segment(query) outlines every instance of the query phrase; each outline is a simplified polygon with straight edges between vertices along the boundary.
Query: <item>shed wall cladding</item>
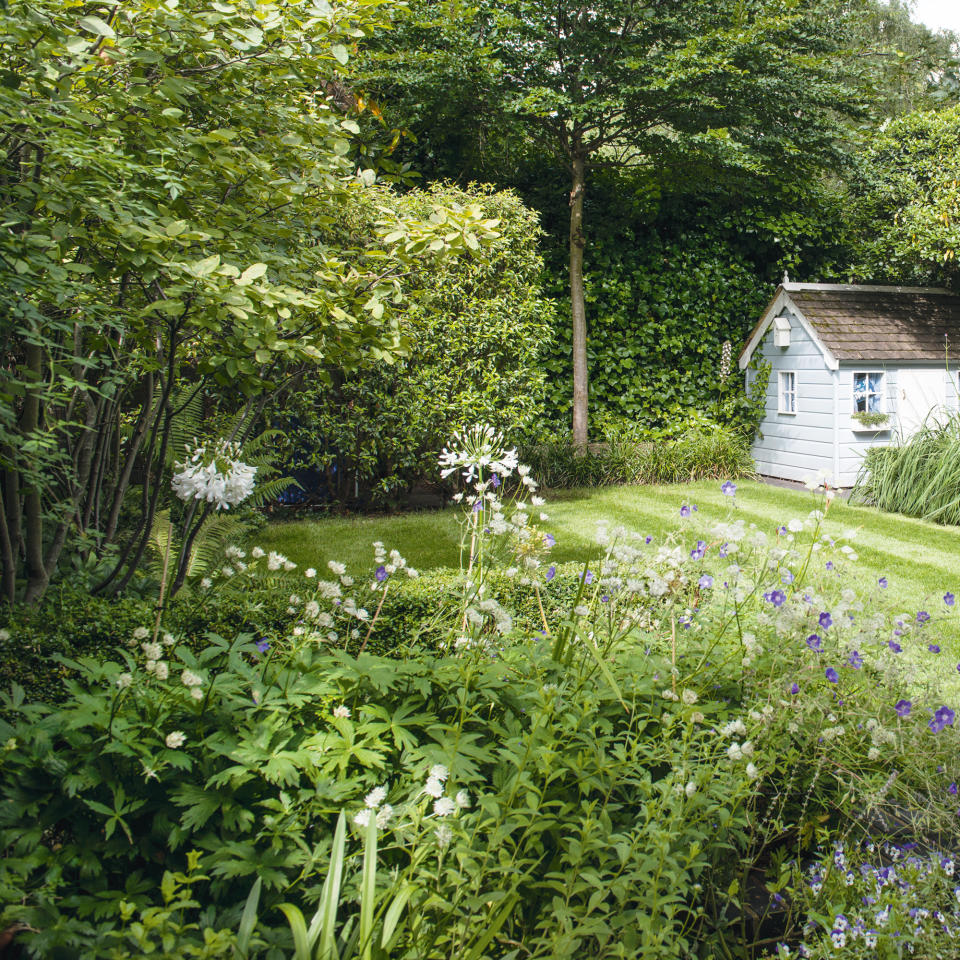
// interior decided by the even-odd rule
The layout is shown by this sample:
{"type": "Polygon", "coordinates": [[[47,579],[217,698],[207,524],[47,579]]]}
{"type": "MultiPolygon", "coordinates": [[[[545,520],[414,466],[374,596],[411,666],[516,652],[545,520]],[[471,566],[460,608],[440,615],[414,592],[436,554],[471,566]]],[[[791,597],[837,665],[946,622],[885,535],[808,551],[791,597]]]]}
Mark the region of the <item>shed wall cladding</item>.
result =
{"type": "Polygon", "coordinates": [[[771,362],[772,369],[767,391],[766,412],[752,449],[758,472],[764,475],[800,481],[822,469],[831,473],[835,471],[833,425],[834,391],[833,371],[827,369],[820,351],[797,320],[793,319],[789,348],[777,348],[774,343],[772,327],[766,334],[757,351],[762,359],[771,362]],[[792,371],[796,373],[797,414],[780,414],[778,410],[780,371],[792,371]]]}
{"type": "Polygon", "coordinates": [[[867,451],[871,446],[890,443],[895,434],[893,429],[876,432],[854,431],[853,410],[853,378],[855,372],[882,372],[884,376],[883,412],[889,414],[891,427],[896,423],[897,405],[897,368],[888,369],[875,362],[859,362],[855,364],[844,363],[836,373],[838,381],[837,421],[838,461],[835,482],[838,486],[848,487],[854,484],[867,451]]]}

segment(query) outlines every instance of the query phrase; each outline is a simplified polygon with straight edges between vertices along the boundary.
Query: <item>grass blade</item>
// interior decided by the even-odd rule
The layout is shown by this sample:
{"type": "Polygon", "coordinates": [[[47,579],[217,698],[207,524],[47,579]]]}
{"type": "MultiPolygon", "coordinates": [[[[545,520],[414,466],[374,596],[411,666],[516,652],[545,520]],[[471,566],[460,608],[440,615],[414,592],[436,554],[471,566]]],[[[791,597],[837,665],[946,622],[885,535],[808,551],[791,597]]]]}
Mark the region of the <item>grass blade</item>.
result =
{"type": "Polygon", "coordinates": [[[257,912],[262,885],[262,878],[258,876],[247,898],[238,929],[238,946],[244,958],[249,950],[249,945],[253,930],[257,920],[257,912]]]}

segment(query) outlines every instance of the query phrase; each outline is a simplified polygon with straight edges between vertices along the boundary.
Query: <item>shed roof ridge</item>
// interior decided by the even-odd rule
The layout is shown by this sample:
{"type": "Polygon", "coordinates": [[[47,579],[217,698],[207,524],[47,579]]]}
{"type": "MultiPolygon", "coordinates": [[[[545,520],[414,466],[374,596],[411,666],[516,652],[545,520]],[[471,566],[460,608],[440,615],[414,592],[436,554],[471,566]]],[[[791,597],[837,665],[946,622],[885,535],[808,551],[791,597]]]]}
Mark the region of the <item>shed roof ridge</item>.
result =
{"type": "Polygon", "coordinates": [[[943,287],[920,287],[905,285],[872,285],[850,284],[806,283],[790,281],[781,285],[782,289],[787,292],[817,291],[852,292],[874,292],[895,293],[936,294],[954,296],[959,295],[943,287]]]}

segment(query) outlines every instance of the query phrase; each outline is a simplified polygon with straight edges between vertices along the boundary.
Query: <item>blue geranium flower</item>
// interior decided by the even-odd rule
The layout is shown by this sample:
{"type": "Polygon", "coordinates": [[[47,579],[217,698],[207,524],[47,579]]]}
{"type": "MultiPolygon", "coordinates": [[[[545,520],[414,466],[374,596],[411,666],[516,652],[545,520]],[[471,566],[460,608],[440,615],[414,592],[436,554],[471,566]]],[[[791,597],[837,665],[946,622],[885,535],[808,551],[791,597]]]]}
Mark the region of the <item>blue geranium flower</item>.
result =
{"type": "Polygon", "coordinates": [[[828,667],[825,671],[825,676],[828,681],[832,683],[838,683],[839,679],[839,676],[834,668],[828,667]]]}

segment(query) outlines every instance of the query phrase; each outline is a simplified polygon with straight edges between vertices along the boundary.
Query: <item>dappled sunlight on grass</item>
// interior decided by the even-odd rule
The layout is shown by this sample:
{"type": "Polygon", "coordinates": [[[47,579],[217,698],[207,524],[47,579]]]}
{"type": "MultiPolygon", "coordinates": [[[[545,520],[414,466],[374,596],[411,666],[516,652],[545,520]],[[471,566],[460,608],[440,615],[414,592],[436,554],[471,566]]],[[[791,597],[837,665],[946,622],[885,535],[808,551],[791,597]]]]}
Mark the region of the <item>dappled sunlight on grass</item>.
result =
{"type": "MultiPolygon", "coordinates": [[[[690,534],[706,532],[712,523],[727,518],[731,511],[770,534],[792,518],[802,518],[821,502],[809,493],[768,486],[757,482],[740,481],[734,505],[713,481],[685,485],[618,487],[582,490],[545,491],[549,521],[544,525],[558,540],[551,556],[557,561],[585,561],[596,555],[594,536],[598,520],[661,540],[682,528],[679,510],[684,503],[699,506],[688,522],[690,534]]],[[[960,594],[960,530],[893,515],[835,500],[829,508],[823,531],[833,536],[855,528],[858,565],[865,580],[889,579],[888,598],[911,610],[928,598],[939,598],[948,589],[960,594]]],[[[279,550],[300,565],[320,567],[331,559],[343,560],[354,575],[368,571],[372,555],[371,542],[378,540],[398,549],[418,569],[459,566],[459,510],[436,511],[358,518],[324,518],[272,523],[254,537],[265,548],[279,550]]]]}

